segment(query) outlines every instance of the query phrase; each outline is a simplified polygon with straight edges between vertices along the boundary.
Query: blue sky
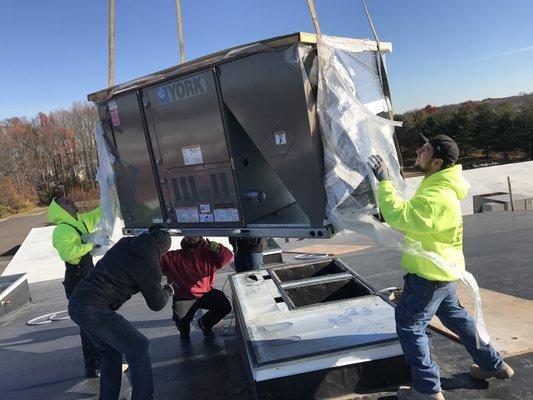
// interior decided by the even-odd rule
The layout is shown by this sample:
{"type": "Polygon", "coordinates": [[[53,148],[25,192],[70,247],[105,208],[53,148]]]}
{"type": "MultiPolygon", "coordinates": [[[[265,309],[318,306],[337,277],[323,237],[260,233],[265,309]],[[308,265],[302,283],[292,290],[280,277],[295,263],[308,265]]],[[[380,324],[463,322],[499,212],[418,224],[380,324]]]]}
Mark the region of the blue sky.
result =
{"type": "MultiPolygon", "coordinates": [[[[533,91],[533,0],[448,0],[444,1],[418,0],[367,0],[381,40],[393,42],[393,53],[387,58],[395,111],[400,112],[430,104],[439,105],[489,97],[498,97],[533,91]]],[[[0,119],[16,116],[34,116],[37,112],[70,106],[75,101],[84,101],[87,94],[103,88],[107,85],[107,0],[0,0],[0,119]]],[[[305,0],[271,0],[267,1],[243,0],[182,0],[184,17],[185,51],[188,60],[236,45],[298,31],[314,31],[305,0]]],[[[177,64],[179,60],[174,0],[117,0],[115,83],[120,83],[177,64]]],[[[372,37],[359,0],[315,0],[322,31],[327,34],[362,38],[372,37]]]]}

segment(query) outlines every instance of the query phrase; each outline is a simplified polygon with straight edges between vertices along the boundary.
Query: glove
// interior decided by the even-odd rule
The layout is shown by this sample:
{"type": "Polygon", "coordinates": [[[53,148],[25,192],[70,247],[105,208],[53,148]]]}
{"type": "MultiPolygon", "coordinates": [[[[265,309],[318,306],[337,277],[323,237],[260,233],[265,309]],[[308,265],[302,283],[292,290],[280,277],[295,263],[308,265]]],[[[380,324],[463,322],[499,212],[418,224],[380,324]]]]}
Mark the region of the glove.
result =
{"type": "Polygon", "coordinates": [[[162,289],[167,295],[168,298],[174,297],[173,296],[175,292],[173,286],[170,284],[165,284],[162,289]]]}
{"type": "Polygon", "coordinates": [[[213,252],[214,252],[218,253],[220,249],[221,245],[221,244],[207,240],[209,250],[213,252]]]}
{"type": "Polygon", "coordinates": [[[390,177],[388,169],[383,160],[381,156],[377,155],[371,155],[367,164],[371,168],[374,175],[378,181],[390,180],[390,177]]]}

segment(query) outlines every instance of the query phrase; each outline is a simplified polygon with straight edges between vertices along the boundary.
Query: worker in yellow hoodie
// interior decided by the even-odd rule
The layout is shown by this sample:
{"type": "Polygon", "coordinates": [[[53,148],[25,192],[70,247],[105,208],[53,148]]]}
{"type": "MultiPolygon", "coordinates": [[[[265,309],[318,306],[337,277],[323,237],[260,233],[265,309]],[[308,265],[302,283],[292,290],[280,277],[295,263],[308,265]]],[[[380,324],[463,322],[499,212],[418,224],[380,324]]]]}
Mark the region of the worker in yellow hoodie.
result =
{"type": "MultiPolygon", "coordinates": [[[[48,209],[47,218],[49,222],[57,225],[52,233],[53,245],[60,257],[65,263],[65,275],[63,283],[67,299],[69,299],[75,288],[89,273],[94,267],[93,260],[90,253],[93,248],[93,243],[84,243],[81,235],[93,232],[99,223],[101,211],[99,207],[87,213],[80,213],[74,202],[68,197],[63,196],[53,199],[48,209]]],[[[97,378],[100,365],[100,356],[92,343],[80,328],[80,333],[86,378],[97,378]]]]}
{"type": "MultiPolygon", "coordinates": [[[[511,367],[505,363],[499,353],[488,342],[477,347],[475,321],[460,305],[456,292],[455,283],[457,276],[439,267],[429,258],[404,252],[400,263],[406,271],[403,293],[395,309],[396,328],[404,354],[412,372],[412,387],[398,389],[398,400],[443,400],[438,365],[431,360],[428,336],[424,330],[435,314],[445,326],[457,335],[475,362],[470,367],[470,375],[479,379],[497,378],[502,379],[510,378],[514,373],[511,367]]],[[[452,263],[457,268],[465,269],[465,262],[462,247],[463,223],[460,201],[465,198],[470,186],[463,176],[461,165],[455,165],[459,155],[459,147],[448,135],[438,135],[429,140],[423,136],[425,143],[417,152],[415,165],[425,176],[411,200],[404,200],[397,194],[382,158],[378,155],[370,157],[369,165],[378,181],[378,200],[382,216],[392,228],[405,232],[406,244],[415,242],[421,245],[424,251],[435,253],[448,263],[452,263]]]]}

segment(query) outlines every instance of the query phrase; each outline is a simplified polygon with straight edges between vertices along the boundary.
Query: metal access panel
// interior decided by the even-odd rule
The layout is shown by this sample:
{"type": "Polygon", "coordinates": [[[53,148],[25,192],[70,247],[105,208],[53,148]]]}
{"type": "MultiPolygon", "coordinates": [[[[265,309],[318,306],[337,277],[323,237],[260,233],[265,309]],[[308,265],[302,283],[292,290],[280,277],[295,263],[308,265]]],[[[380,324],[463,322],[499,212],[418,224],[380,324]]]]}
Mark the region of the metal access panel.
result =
{"type": "Polygon", "coordinates": [[[204,170],[175,173],[167,173],[171,189],[171,202],[174,206],[175,215],[173,215],[179,225],[188,224],[200,224],[205,227],[230,226],[240,222],[241,218],[238,206],[234,182],[232,176],[233,170],[229,167],[215,168],[204,170]]]}
{"type": "Polygon", "coordinates": [[[157,169],[160,180],[161,190],[167,213],[167,225],[171,228],[211,229],[216,227],[225,228],[242,224],[241,215],[230,156],[226,140],[226,136],[214,68],[201,72],[185,76],[143,89],[144,110],[147,117],[149,136],[153,139],[157,169]]]}
{"type": "Polygon", "coordinates": [[[131,92],[114,98],[100,105],[99,112],[108,141],[111,145],[116,159],[114,166],[118,195],[123,219],[126,227],[133,228],[145,228],[154,223],[163,223],[165,218],[164,213],[158,192],[157,178],[154,174],[153,162],[146,135],[144,117],[140,104],[138,92],[131,92]]]}
{"type": "Polygon", "coordinates": [[[284,225],[295,230],[306,229],[305,236],[312,236],[316,228],[316,237],[325,234],[323,229],[324,209],[323,156],[314,106],[314,97],[305,63],[306,59],[315,57],[313,51],[309,54],[302,52],[300,48],[282,48],[276,51],[258,53],[223,64],[219,68],[221,91],[228,123],[228,136],[238,184],[244,218],[247,223],[259,229],[274,224],[284,225]],[[265,194],[261,202],[250,201],[243,195],[257,192],[265,194]],[[288,53],[294,58],[290,61],[288,53]]]}
{"type": "Polygon", "coordinates": [[[213,70],[210,69],[201,73],[186,76],[145,89],[145,94],[149,100],[149,105],[146,110],[150,126],[157,138],[157,148],[162,160],[161,166],[164,170],[168,171],[178,168],[219,163],[228,163],[230,159],[226,141],[218,95],[213,70]]]}

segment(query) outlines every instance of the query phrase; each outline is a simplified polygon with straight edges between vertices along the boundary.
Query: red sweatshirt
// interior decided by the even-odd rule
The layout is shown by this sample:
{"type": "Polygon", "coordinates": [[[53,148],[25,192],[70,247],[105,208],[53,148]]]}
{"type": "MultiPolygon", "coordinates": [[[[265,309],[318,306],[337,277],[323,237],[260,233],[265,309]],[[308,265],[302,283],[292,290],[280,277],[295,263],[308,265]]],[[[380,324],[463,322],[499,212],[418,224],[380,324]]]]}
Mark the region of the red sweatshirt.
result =
{"type": "Polygon", "coordinates": [[[161,261],[161,271],[168,277],[170,281],[174,282],[178,287],[174,296],[175,299],[192,299],[200,297],[212,289],[214,282],[216,271],[231,262],[233,258],[232,252],[228,249],[221,245],[218,252],[213,252],[209,249],[206,240],[201,240],[196,248],[192,251],[184,247],[182,243],[182,249],[168,252],[163,255],[161,261]]]}

